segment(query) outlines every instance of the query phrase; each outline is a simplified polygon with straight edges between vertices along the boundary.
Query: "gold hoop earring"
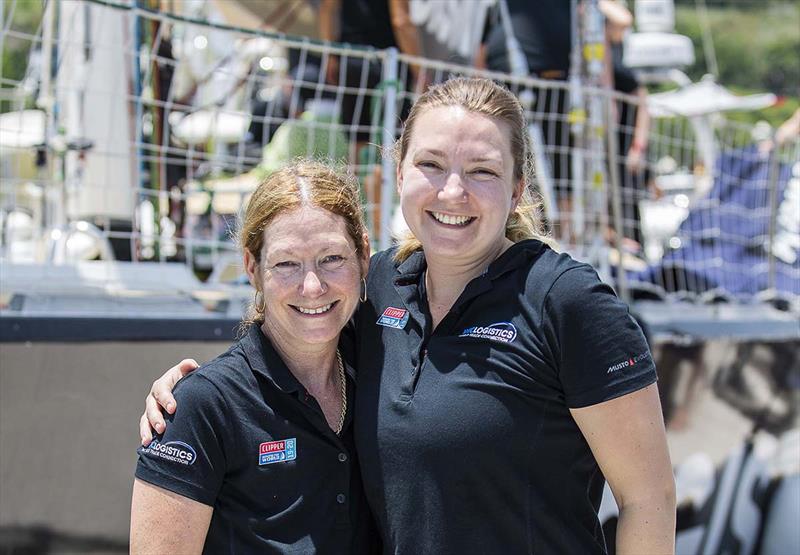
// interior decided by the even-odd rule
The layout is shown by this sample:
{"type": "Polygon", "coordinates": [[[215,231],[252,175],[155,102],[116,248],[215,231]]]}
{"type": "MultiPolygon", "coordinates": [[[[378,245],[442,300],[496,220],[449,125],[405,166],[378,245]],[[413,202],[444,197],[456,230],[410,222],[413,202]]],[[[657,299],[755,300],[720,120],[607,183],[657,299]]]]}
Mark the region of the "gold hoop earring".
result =
{"type": "Polygon", "coordinates": [[[254,297],[254,308],[258,314],[263,314],[265,311],[265,300],[263,294],[260,290],[256,290],[254,297]],[[259,300],[259,294],[260,296],[260,303],[259,300]]]}
{"type": "Polygon", "coordinates": [[[365,278],[361,278],[361,288],[360,301],[362,302],[366,302],[367,300],[367,287],[366,283],[365,278]]]}

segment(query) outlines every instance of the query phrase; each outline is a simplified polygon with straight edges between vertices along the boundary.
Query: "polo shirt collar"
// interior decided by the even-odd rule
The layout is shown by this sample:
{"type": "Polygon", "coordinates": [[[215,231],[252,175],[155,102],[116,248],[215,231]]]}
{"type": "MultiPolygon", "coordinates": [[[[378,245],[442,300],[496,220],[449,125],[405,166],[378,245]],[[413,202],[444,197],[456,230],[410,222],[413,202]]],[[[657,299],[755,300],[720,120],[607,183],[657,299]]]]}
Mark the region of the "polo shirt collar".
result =
{"type": "Polygon", "coordinates": [[[413,253],[403,262],[398,266],[397,270],[399,274],[395,279],[395,284],[400,285],[418,281],[422,273],[427,267],[426,259],[422,250],[418,250],[413,253]]]}
{"type": "MultiPolygon", "coordinates": [[[[483,275],[491,281],[510,271],[514,270],[527,263],[544,249],[545,245],[540,241],[533,239],[529,239],[514,244],[491,263],[483,275]]],[[[394,280],[396,285],[404,285],[414,282],[418,282],[427,265],[423,250],[413,252],[397,269],[398,273],[394,280]]]]}
{"type": "Polygon", "coordinates": [[[252,369],[271,381],[278,389],[286,393],[295,393],[305,390],[301,384],[289,370],[285,363],[262,331],[259,324],[252,324],[241,341],[244,353],[252,369]]]}
{"type": "Polygon", "coordinates": [[[494,280],[509,272],[517,269],[527,264],[544,250],[545,246],[543,242],[533,239],[521,241],[512,245],[494,261],[490,264],[485,275],[490,280],[494,280]]]}
{"type": "MultiPolygon", "coordinates": [[[[471,280],[451,308],[450,312],[440,324],[441,329],[447,329],[449,320],[456,317],[466,303],[492,289],[492,281],[528,263],[540,253],[544,245],[538,240],[525,240],[513,245],[490,264],[485,273],[471,280]]],[[[416,251],[398,267],[394,282],[395,289],[412,317],[426,328],[428,324],[427,311],[428,313],[427,295],[422,275],[427,266],[423,251],[416,251]]]]}
{"type": "MultiPolygon", "coordinates": [[[[245,335],[240,341],[245,355],[252,369],[259,373],[271,382],[280,390],[286,393],[304,392],[305,388],[290,371],[283,360],[257,324],[252,324],[245,335]]],[[[351,379],[355,379],[355,370],[343,355],[344,370],[351,379]]]]}

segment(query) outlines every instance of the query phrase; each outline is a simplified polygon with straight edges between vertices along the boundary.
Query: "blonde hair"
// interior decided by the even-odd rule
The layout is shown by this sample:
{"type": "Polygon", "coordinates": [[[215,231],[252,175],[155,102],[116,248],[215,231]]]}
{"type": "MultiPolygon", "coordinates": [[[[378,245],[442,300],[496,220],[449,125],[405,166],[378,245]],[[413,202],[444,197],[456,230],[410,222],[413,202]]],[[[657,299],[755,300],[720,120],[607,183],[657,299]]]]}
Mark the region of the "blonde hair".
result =
{"type": "MultiPolygon", "coordinates": [[[[259,265],[264,244],[264,231],[275,218],[282,214],[304,206],[315,206],[342,217],[345,221],[347,232],[354,244],[358,258],[368,257],[364,237],[367,231],[364,223],[360,201],[359,188],[354,178],[322,162],[310,159],[299,159],[271,174],[262,181],[251,196],[239,228],[237,242],[242,250],[250,253],[259,265]]],[[[264,321],[264,306],[257,306],[254,301],[249,307],[239,329],[244,330],[252,324],[264,321]]],[[[256,284],[257,296],[260,291],[256,284]]]]}
{"type": "MultiPolygon", "coordinates": [[[[488,79],[459,77],[431,87],[421,96],[412,107],[401,135],[395,146],[395,161],[400,166],[407,155],[416,120],[426,110],[439,107],[458,106],[467,111],[487,116],[505,122],[510,128],[510,146],[514,164],[513,173],[514,181],[523,180],[523,192],[516,208],[506,222],[505,236],[514,242],[532,238],[544,239],[545,235],[540,214],[541,202],[531,189],[534,171],[524,111],[518,99],[506,88],[488,79]]],[[[410,231],[399,240],[398,249],[394,257],[398,261],[403,261],[414,252],[423,248],[420,242],[410,231]]]]}

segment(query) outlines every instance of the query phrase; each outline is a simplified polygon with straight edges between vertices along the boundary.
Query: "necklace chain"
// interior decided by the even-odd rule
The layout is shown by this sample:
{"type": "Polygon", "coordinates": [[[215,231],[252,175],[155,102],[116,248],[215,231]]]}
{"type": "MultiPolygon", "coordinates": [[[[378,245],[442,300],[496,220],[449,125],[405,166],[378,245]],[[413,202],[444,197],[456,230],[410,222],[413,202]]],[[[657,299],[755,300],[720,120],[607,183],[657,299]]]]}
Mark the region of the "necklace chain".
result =
{"type": "Polygon", "coordinates": [[[344,367],[341,355],[337,348],[336,355],[337,359],[338,371],[340,382],[341,408],[339,420],[337,428],[334,430],[337,435],[340,435],[343,429],[347,410],[347,388],[344,367]]]}

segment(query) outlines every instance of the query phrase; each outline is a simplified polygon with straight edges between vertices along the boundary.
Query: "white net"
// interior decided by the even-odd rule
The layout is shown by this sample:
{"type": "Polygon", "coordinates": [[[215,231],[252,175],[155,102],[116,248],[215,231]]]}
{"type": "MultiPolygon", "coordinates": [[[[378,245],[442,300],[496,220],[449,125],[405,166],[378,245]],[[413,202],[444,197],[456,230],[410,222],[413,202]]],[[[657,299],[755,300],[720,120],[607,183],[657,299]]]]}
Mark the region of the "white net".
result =
{"type": "Polygon", "coordinates": [[[20,0],[4,2],[1,45],[27,51],[27,71],[2,67],[2,186],[0,197],[3,263],[40,263],[92,258],[183,263],[204,274],[237,255],[231,237],[249,194],[264,176],[298,155],[333,159],[358,177],[373,246],[384,249],[403,226],[395,194],[393,161],[380,153],[395,139],[417,93],[413,82],[437,83],[455,75],[484,75],[508,86],[525,103],[536,168],[535,186],[543,201],[545,218],[560,247],[596,265],[605,279],[615,280],[622,293],[637,298],[746,301],[775,295],[796,304],[800,293],[799,240],[796,212],[800,171],[796,139],[768,149],[767,140],[754,138],[752,128],[723,121],[720,114],[681,116],[661,107],[643,131],[637,123],[644,98],[554,79],[519,78],[386,51],[332,44],[243,29],[101,1],[48,2],[32,32],[18,28],[20,0]]]}

